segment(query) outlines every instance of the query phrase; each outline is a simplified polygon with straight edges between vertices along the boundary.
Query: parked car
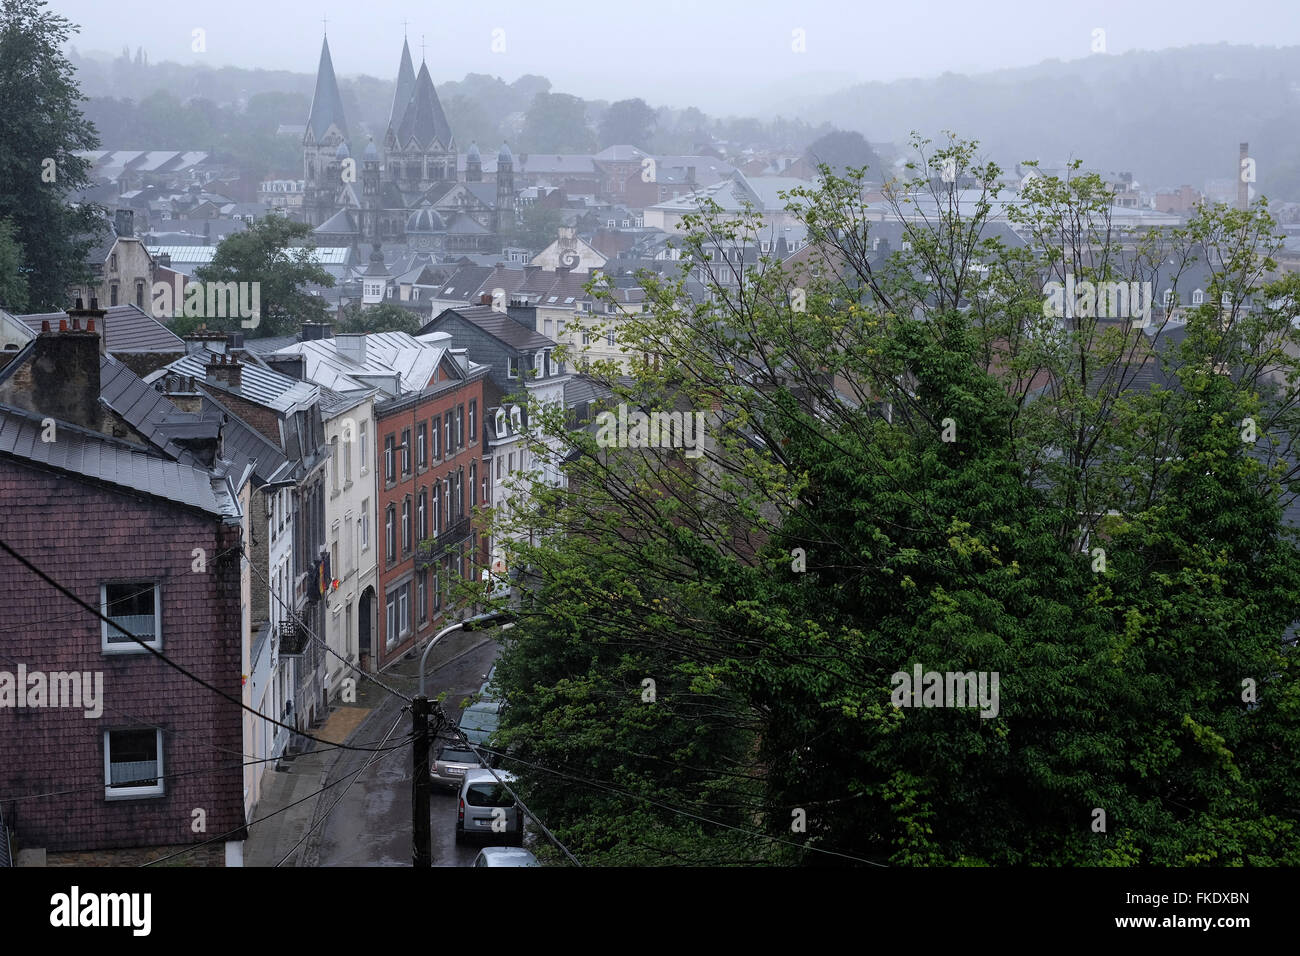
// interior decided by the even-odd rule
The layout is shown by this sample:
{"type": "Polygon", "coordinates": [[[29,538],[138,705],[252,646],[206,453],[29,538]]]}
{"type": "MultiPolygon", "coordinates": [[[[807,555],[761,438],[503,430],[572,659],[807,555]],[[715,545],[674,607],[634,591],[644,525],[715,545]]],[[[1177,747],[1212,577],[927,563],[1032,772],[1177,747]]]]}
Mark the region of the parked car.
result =
{"type": "Polygon", "coordinates": [[[476,709],[471,707],[463,711],[459,720],[459,728],[469,741],[477,746],[487,746],[490,738],[500,725],[500,716],[499,709],[493,708],[476,709]]]}
{"type": "Polygon", "coordinates": [[[536,867],[541,865],[534,855],[528,850],[516,847],[485,847],[479,852],[472,865],[476,867],[512,867],[517,866],[536,867]]]}
{"type": "Polygon", "coordinates": [[[514,783],[515,776],[505,771],[494,772],[484,769],[466,771],[459,794],[455,839],[459,844],[472,836],[476,838],[503,838],[512,845],[521,846],[523,837],[523,811],[499,780],[514,783]]]}
{"type": "Polygon", "coordinates": [[[484,765],[473,751],[456,744],[449,744],[439,748],[430,766],[430,778],[433,785],[454,790],[459,788],[467,771],[480,768],[484,765]]]}

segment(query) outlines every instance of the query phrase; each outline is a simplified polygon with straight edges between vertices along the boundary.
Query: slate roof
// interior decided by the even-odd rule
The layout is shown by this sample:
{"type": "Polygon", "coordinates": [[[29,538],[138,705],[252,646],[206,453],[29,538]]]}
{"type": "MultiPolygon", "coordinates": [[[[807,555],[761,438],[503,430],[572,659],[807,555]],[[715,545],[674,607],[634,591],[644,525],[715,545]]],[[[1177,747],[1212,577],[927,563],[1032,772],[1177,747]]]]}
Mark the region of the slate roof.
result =
{"type": "Polygon", "coordinates": [[[414,90],[415,80],[415,74],[408,44],[404,37],[395,93],[390,113],[389,128],[395,131],[401,120],[414,90]]]}
{"type": "Polygon", "coordinates": [[[350,209],[344,207],[312,231],[317,234],[346,235],[359,235],[360,231],[353,215],[350,209]]]}
{"type": "Polygon", "coordinates": [[[195,437],[202,435],[217,436],[217,422],[205,421],[198,415],[182,412],[163,394],[148,384],[125,365],[108,356],[101,356],[100,385],[100,400],[145,437],[150,443],[175,459],[188,459],[191,453],[174,441],[176,436],[195,437]]]}
{"type": "Polygon", "coordinates": [[[445,354],[445,348],[428,345],[403,332],[379,332],[366,334],[366,354],[364,363],[357,363],[339,351],[337,338],[294,343],[278,351],[280,355],[302,355],[305,360],[307,379],[335,392],[352,393],[371,390],[372,384],[360,376],[391,376],[394,372],[399,373],[402,392],[421,389],[429,384],[445,354]]]}
{"type": "Polygon", "coordinates": [[[0,405],[0,456],[61,471],[77,477],[87,478],[198,509],[217,516],[229,517],[237,515],[237,506],[226,492],[224,479],[215,479],[207,471],[150,454],[140,447],[62,422],[58,423],[56,441],[41,441],[42,417],[0,405]]]}
{"type": "Polygon", "coordinates": [[[249,466],[253,465],[253,474],[262,482],[268,481],[288,463],[288,459],[278,447],[200,386],[204,418],[214,417],[219,421],[224,419],[222,426],[222,443],[223,455],[230,463],[230,473],[240,477],[249,466]]]}
{"type": "Polygon", "coordinates": [[[426,64],[422,62],[410,100],[405,109],[397,131],[398,145],[404,149],[413,141],[420,147],[427,148],[435,144],[448,148],[452,142],[452,132],[438,98],[426,64]]]}
{"type": "Polygon", "coordinates": [[[476,305],[446,309],[422,328],[421,333],[440,331],[448,316],[457,316],[516,351],[530,351],[555,347],[556,343],[540,333],[523,325],[508,315],[494,310],[491,306],[476,305]]]}
{"type": "MultiPolygon", "coordinates": [[[[185,352],[185,342],[164,325],[133,304],[108,307],[103,324],[106,331],[106,348],[111,352],[185,352]]],[[[43,321],[50,321],[51,327],[57,329],[59,320],[68,318],[65,312],[52,313],[30,314],[16,316],[34,333],[39,333],[43,321]]]]}
{"type": "MultiPolygon", "coordinates": [[[[243,363],[240,390],[232,393],[281,413],[287,413],[299,404],[309,404],[317,395],[316,386],[290,378],[249,360],[243,363]]],[[[150,374],[144,381],[152,384],[169,372],[194,376],[199,383],[206,380],[206,366],[209,356],[213,353],[205,349],[185,356],[150,374]]]]}
{"type": "Polygon", "coordinates": [[[327,39],[323,40],[315,90],[307,124],[308,132],[318,142],[322,141],[331,125],[336,126],[345,141],[349,138],[341,100],[329,50],[327,39]]]}

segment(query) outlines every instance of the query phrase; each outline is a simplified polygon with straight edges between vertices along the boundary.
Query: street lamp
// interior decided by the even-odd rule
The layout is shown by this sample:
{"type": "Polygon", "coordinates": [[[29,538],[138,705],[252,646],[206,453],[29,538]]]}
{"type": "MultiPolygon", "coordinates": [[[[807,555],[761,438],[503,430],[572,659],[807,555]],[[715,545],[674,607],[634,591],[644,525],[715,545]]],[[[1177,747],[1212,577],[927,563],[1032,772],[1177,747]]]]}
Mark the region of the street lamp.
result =
{"type": "Polygon", "coordinates": [[[432,711],[432,703],[426,695],[425,682],[425,665],[430,651],[443,637],[457,630],[471,631],[484,629],[501,624],[508,628],[515,621],[513,612],[495,611],[468,618],[443,628],[432,638],[422,654],[419,667],[418,695],[412,700],[413,734],[413,867],[432,867],[429,803],[431,784],[429,773],[430,739],[429,734],[429,717],[432,711]]]}

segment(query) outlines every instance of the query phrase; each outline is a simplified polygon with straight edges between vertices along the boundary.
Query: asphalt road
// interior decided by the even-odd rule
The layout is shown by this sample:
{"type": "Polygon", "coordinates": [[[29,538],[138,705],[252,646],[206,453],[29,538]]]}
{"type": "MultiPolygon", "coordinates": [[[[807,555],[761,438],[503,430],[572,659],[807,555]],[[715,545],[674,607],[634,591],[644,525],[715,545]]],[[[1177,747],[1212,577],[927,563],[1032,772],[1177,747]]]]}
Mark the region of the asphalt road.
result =
{"type": "MultiPolygon", "coordinates": [[[[322,794],[323,805],[316,812],[326,818],[317,826],[311,866],[410,866],[412,862],[412,754],[409,746],[378,756],[366,766],[370,754],[345,750],[328,775],[330,782],[366,767],[349,787],[346,781],[322,794]],[[336,794],[347,788],[341,799],[336,794]]],[[[495,642],[488,642],[433,672],[428,679],[429,696],[448,691],[443,707],[453,721],[460,712],[460,701],[478,689],[498,650],[495,642]]],[[[480,847],[472,845],[457,846],[454,837],[457,795],[433,788],[430,799],[433,866],[470,866],[480,847]]],[[[400,711],[400,701],[390,695],[367,720],[365,738],[377,741],[392,725],[400,711]]],[[[404,714],[392,738],[397,738],[409,732],[409,714],[404,714]]]]}

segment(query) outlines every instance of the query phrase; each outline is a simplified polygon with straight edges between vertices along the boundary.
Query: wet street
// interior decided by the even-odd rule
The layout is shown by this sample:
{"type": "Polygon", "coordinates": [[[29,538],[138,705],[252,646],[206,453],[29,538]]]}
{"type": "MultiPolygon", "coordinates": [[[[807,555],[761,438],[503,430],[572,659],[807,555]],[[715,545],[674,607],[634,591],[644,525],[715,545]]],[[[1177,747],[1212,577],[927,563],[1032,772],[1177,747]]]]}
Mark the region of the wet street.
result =
{"type": "MultiPolygon", "coordinates": [[[[329,772],[327,784],[365,768],[350,786],[346,780],[320,795],[317,817],[329,813],[314,835],[310,866],[412,866],[412,751],[408,746],[378,755],[345,750],[329,772]]],[[[433,672],[428,679],[429,697],[448,691],[443,707],[453,722],[459,714],[461,701],[478,689],[498,650],[491,640],[433,672]]],[[[470,866],[478,852],[477,845],[456,846],[454,835],[458,795],[433,787],[430,799],[433,866],[470,866]]],[[[400,713],[401,701],[389,694],[367,722],[359,738],[367,743],[382,739],[400,713]]],[[[410,732],[410,715],[406,712],[389,740],[397,740],[410,732]]],[[[482,637],[481,633],[469,636],[453,635],[469,646],[482,637]]],[[[404,673],[415,673],[413,662],[403,661],[396,669],[404,673]]]]}

